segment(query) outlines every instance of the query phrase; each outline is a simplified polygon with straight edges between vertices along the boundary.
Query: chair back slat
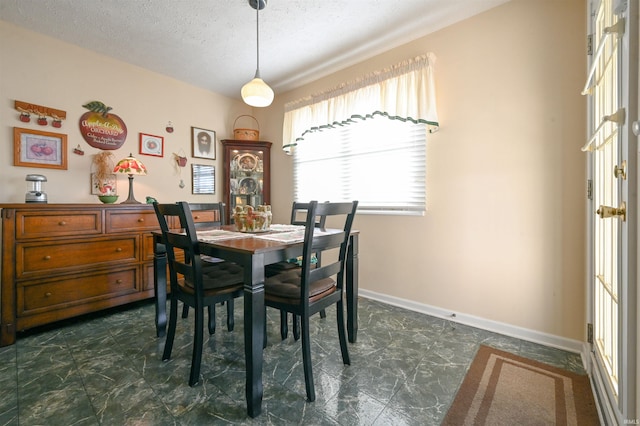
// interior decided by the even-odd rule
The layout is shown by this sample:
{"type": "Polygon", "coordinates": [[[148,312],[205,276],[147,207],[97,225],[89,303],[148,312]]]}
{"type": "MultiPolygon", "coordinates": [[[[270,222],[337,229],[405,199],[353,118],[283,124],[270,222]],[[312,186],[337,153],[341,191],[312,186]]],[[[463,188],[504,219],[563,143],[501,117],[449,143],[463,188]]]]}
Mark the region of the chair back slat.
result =
{"type": "Polygon", "coordinates": [[[187,202],[179,202],[174,204],[162,204],[154,203],[154,208],[159,221],[167,254],[170,276],[170,284],[173,291],[181,291],[178,287],[178,275],[184,276],[193,286],[196,294],[203,295],[202,278],[202,266],[193,215],[187,202]],[[177,218],[180,225],[181,231],[170,230],[166,219],[170,217],[177,218]],[[183,252],[183,261],[176,252],[183,252]]]}
{"type": "MultiPolygon", "coordinates": [[[[291,212],[291,218],[290,223],[293,225],[306,225],[306,216],[310,206],[310,203],[293,202],[291,212]]],[[[315,226],[319,228],[324,228],[326,221],[326,216],[316,216],[315,226]]]]}
{"type": "Polygon", "coordinates": [[[338,203],[311,201],[302,206],[307,208],[307,214],[305,222],[305,233],[303,249],[301,291],[301,300],[308,300],[310,285],[316,281],[336,275],[337,290],[342,293],[345,262],[351,229],[357,208],[358,202],[338,203]],[[324,226],[316,227],[320,220],[324,223],[328,218],[333,216],[342,218],[344,224],[342,232],[330,233],[324,233],[324,226]],[[329,263],[325,262],[320,265],[312,265],[311,260],[312,254],[320,255],[328,250],[340,249],[336,260],[329,263]]]}
{"type": "Polygon", "coordinates": [[[190,203],[189,206],[191,213],[194,218],[199,215],[208,216],[210,215],[212,220],[194,220],[194,225],[196,229],[204,228],[207,227],[222,226],[227,224],[225,212],[225,203],[221,202],[217,202],[215,203],[190,203]]]}

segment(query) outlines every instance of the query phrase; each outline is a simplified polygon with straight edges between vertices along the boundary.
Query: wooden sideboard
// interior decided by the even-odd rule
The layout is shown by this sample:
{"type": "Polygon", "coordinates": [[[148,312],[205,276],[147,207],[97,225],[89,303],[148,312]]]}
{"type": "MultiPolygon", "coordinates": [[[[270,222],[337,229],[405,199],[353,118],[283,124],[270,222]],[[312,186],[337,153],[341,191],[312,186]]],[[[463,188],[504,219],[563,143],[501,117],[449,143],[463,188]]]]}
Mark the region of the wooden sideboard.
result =
{"type": "Polygon", "coordinates": [[[2,259],[0,301],[0,347],[15,343],[16,332],[83,314],[153,297],[153,239],[151,231],[160,229],[152,205],[88,204],[0,204],[2,219],[2,259]]]}

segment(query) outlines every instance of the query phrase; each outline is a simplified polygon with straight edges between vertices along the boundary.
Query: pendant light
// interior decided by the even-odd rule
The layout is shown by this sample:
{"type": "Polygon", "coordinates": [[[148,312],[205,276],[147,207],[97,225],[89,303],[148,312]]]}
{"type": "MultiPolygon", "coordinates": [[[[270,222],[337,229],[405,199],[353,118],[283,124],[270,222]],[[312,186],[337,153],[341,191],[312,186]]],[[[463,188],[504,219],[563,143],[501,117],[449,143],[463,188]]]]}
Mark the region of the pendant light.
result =
{"type": "Polygon", "coordinates": [[[268,106],[272,103],[274,96],[273,90],[260,78],[259,61],[259,10],[265,8],[267,0],[248,0],[251,7],[256,9],[256,28],[257,50],[257,66],[254,79],[243,86],[241,90],[241,95],[244,102],[250,106],[259,107],[264,107],[268,106]]]}

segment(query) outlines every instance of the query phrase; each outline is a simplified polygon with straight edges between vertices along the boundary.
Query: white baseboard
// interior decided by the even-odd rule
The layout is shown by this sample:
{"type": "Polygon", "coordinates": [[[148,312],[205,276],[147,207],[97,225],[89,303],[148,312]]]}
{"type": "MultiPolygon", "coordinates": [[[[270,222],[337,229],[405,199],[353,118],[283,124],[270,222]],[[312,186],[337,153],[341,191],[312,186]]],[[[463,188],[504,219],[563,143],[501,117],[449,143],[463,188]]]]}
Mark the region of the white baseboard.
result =
{"type": "Polygon", "coordinates": [[[441,308],[383,294],[364,289],[359,289],[359,296],[375,300],[414,311],[466,325],[494,332],[516,338],[564,350],[575,353],[581,354],[583,365],[586,368],[587,355],[586,346],[583,342],[519,327],[466,314],[443,309],[441,308]]]}

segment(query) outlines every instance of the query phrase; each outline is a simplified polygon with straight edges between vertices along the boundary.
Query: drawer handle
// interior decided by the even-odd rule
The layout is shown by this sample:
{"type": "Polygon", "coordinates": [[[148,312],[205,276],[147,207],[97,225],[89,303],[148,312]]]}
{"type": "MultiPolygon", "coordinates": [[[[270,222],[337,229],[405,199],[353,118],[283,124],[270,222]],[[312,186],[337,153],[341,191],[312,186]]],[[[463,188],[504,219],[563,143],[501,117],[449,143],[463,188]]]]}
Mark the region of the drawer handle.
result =
{"type": "Polygon", "coordinates": [[[44,256],[43,260],[47,261],[51,259],[51,256],[47,255],[45,256],[44,256]]]}
{"type": "Polygon", "coordinates": [[[60,226],[66,226],[67,224],[67,222],[65,221],[61,221],[57,224],[60,226]]]}
{"type": "Polygon", "coordinates": [[[120,252],[122,252],[122,248],[118,247],[115,251],[119,253],[120,252]]]}
{"type": "Polygon", "coordinates": [[[46,292],[45,295],[45,297],[51,297],[52,295],[52,293],[48,292],[46,292]]]}
{"type": "Polygon", "coordinates": [[[123,280],[121,279],[117,279],[116,281],[116,285],[117,284],[119,285],[123,283],[123,280]]]}
{"type": "Polygon", "coordinates": [[[144,222],[144,218],[139,218],[138,221],[139,222],[141,223],[144,222]]]}
{"type": "Polygon", "coordinates": [[[197,215],[195,215],[194,218],[196,220],[198,220],[200,217],[197,215]]]}

